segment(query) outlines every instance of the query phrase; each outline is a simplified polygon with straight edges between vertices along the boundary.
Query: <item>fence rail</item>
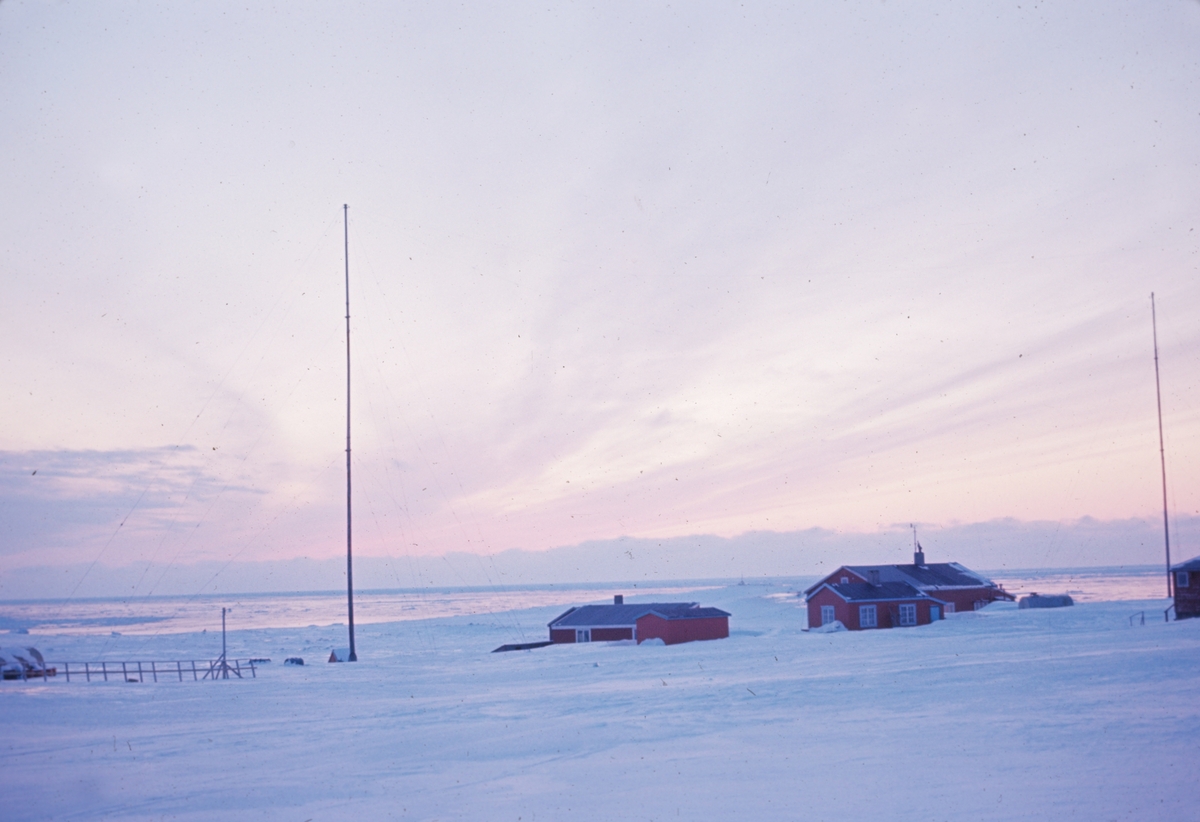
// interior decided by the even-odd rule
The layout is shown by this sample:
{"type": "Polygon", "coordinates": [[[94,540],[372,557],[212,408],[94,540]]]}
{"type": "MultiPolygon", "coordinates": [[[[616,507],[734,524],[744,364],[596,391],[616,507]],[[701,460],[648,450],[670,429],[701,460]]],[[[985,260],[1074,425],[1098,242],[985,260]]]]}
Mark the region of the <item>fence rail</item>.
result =
{"type": "Polygon", "coordinates": [[[249,673],[252,678],[256,678],[256,665],[250,660],[229,660],[177,661],[67,662],[49,665],[42,671],[30,672],[28,679],[43,679],[61,674],[68,683],[74,677],[89,682],[95,680],[143,683],[147,681],[159,682],[161,677],[166,681],[185,681],[189,676],[193,681],[210,680],[233,677],[242,678],[244,673],[249,673]]]}

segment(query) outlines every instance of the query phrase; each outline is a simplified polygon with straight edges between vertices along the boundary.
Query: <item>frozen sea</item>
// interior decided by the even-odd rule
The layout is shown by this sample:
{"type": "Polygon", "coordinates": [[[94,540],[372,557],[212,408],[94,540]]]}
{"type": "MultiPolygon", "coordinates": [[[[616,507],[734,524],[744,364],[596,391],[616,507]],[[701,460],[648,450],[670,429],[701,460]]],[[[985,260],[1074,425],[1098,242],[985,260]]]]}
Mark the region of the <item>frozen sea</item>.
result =
{"type": "Polygon", "coordinates": [[[705,820],[1196,819],[1194,788],[1200,769],[1200,620],[1166,623],[1163,572],[1150,568],[991,573],[1012,592],[1072,593],[1074,608],[1026,612],[1004,603],[914,629],[828,634],[806,633],[801,579],[672,583],[653,589],[617,585],[539,586],[525,589],[368,592],[356,598],[358,664],[320,662],[345,641],[343,593],[238,597],[0,604],[0,631],[0,645],[34,645],[54,661],[212,659],[220,650],[220,607],[229,607],[229,657],[270,657],[256,678],[218,682],[0,682],[0,806],[3,819],[120,819],[705,820]],[[547,622],[571,604],[608,601],[617,592],[631,601],[694,600],[732,612],[730,639],[668,647],[596,643],[493,655],[500,643],[544,639],[547,622]],[[287,655],[305,657],[304,667],[281,665],[287,655]]]}

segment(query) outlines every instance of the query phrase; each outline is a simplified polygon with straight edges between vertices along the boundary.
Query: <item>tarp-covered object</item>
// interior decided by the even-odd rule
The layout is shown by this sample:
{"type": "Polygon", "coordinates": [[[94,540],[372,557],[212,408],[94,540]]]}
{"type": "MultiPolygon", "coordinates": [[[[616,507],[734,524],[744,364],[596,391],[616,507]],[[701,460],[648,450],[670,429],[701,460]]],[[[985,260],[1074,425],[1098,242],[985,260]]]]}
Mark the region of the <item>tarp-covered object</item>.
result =
{"type": "Polygon", "coordinates": [[[1057,595],[1041,595],[1036,593],[1032,593],[1019,599],[1018,606],[1021,609],[1036,608],[1056,608],[1060,607],[1073,606],[1074,602],[1070,596],[1065,594],[1057,595]]]}
{"type": "Polygon", "coordinates": [[[7,647],[0,649],[0,676],[4,679],[24,679],[56,675],[56,668],[46,666],[43,656],[36,648],[31,647],[17,648],[7,647]]]}

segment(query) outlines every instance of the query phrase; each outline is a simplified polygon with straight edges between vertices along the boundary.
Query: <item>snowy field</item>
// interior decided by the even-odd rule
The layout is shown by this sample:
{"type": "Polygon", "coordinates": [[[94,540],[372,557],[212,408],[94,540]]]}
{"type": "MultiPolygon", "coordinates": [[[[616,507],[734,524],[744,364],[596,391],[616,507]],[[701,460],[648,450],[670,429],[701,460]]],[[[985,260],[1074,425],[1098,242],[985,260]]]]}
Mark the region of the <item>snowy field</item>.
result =
{"type": "MultiPolygon", "coordinates": [[[[171,683],[1,683],[0,815],[5,819],[517,820],[1195,820],[1200,759],[1200,621],[1163,623],[1164,600],[1087,602],[1062,610],[1022,611],[1007,603],[920,628],[832,634],[806,633],[802,602],[783,587],[748,585],[697,591],[692,597],[732,612],[730,639],[670,647],[592,644],[492,655],[491,649],[520,635],[540,640],[559,605],[491,614],[369,624],[360,627],[358,664],[323,664],[331,647],[346,645],[342,627],[263,628],[230,632],[230,657],[272,657],[253,681],[171,683]],[[280,664],[294,654],[307,659],[303,668],[280,664]],[[1131,613],[1146,610],[1146,625],[1128,623],[1131,613]]],[[[103,637],[104,659],[210,659],[220,637],[212,632],[103,637]]],[[[32,642],[52,661],[96,659],[97,635],[2,636],[3,643],[32,642]]]]}

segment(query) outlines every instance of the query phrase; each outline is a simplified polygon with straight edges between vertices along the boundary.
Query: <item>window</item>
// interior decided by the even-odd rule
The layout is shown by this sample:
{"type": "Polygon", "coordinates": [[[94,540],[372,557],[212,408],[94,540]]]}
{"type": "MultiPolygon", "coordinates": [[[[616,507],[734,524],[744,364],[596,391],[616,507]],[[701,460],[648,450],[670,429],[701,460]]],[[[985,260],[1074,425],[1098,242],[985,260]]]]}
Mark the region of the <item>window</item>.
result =
{"type": "Polygon", "coordinates": [[[930,622],[939,621],[941,618],[941,614],[939,606],[931,605],[930,608],[930,622]]]}
{"type": "Polygon", "coordinates": [[[821,625],[828,625],[836,621],[835,610],[834,606],[821,606],[821,625]]]}
{"type": "Polygon", "coordinates": [[[576,643],[591,642],[590,629],[583,629],[579,630],[576,630],[576,643]]]}
{"type": "Polygon", "coordinates": [[[983,600],[976,600],[974,603],[974,610],[980,610],[984,608],[988,603],[987,601],[983,600]]]}
{"type": "Polygon", "coordinates": [[[1175,585],[1176,589],[1189,587],[1189,573],[1186,571],[1178,571],[1176,574],[1175,585]]]}
{"type": "Polygon", "coordinates": [[[840,580],[840,584],[848,584],[849,582],[849,578],[845,576],[842,576],[840,580]]]}
{"type": "Polygon", "coordinates": [[[902,626],[913,626],[917,625],[916,604],[901,604],[899,607],[899,624],[902,626]]]}
{"type": "Polygon", "coordinates": [[[865,605],[860,607],[860,620],[860,628],[872,628],[877,627],[876,605],[865,605]]]}
{"type": "Polygon", "coordinates": [[[945,610],[946,614],[955,613],[955,604],[952,602],[947,602],[945,605],[945,610]]]}

